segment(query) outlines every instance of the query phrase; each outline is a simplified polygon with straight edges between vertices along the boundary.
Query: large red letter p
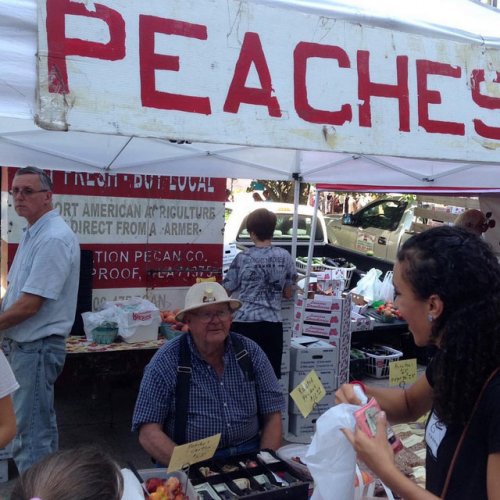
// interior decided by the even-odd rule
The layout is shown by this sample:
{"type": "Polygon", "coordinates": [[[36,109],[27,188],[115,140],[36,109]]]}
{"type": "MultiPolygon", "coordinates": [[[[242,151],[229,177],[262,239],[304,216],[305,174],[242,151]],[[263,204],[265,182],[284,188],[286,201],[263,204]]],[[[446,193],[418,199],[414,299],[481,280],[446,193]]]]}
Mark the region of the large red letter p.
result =
{"type": "Polygon", "coordinates": [[[119,12],[99,4],[94,4],[95,11],[88,11],[83,3],[75,3],[68,0],[47,0],[46,4],[47,12],[46,26],[48,51],[48,92],[65,94],[69,92],[66,58],[69,55],[76,55],[113,61],[123,59],[125,55],[125,23],[119,12]],[[105,22],[109,29],[109,43],[103,43],[66,37],[66,15],[80,16],[99,19],[105,22]]]}

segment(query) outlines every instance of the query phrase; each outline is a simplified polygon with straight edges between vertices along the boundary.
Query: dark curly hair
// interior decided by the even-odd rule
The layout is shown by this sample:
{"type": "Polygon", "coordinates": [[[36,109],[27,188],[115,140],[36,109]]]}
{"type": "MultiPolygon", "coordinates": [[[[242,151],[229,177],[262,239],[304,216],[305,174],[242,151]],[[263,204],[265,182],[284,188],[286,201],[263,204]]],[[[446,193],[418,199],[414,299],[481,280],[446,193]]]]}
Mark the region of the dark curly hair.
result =
{"type": "Polygon", "coordinates": [[[425,300],[435,293],[443,301],[443,313],[433,322],[430,342],[439,346],[435,361],[434,406],[439,419],[447,425],[463,425],[467,422],[478,395],[485,381],[496,367],[500,366],[500,265],[490,246],[478,236],[462,228],[443,226],[427,230],[408,239],[398,253],[398,262],[402,264],[402,273],[418,299],[425,300]]]}
{"type": "Polygon", "coordinates": [[[253,232],[261,242],[262,241],[272,239],[277,221],[277,216],[272,212],[264,208],[260,208],[251,212],[248,216],[246,222],[246,228],[249,233],[253,232]]]}

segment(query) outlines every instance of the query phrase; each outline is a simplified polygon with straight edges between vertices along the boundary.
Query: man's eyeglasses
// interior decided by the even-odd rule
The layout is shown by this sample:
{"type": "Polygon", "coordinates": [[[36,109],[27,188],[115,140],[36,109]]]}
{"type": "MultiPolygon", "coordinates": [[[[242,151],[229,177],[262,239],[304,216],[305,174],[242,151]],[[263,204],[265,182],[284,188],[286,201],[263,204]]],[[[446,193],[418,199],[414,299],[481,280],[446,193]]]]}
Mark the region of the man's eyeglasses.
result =
{"type": "Polygon", "coordinates": [[[193,313],[199,320],[200,322],[204,323],[208,323],[214,319],[214,317],[217,317],[217,319],[222,320],[226,320],[230,317],[231,313],[229,310],[223,310],[219,311],[210,312],[206,311],[206,312],[193,313]]]}
{"type": "Polygon", "coordinates": [[[20,188],[22,189],[16,188],[14,188],[8,192],[13,197],[21,195],[25,197],[28,197],[41,192],[46,192],[49,190],[45,189],[35,190],[31,188],[20,188]]]}

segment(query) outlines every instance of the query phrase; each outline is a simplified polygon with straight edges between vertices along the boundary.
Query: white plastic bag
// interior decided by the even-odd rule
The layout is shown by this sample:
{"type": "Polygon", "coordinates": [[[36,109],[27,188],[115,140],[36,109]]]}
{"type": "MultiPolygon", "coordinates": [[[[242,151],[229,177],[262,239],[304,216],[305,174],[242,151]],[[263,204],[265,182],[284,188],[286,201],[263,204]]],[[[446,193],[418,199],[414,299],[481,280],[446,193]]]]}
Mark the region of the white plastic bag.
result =
{"type": "Polygon", "coordinates": [[[117,324],[118,324],[118,332],[121,337],[125,339],[131,338],[136,332],[138,327],[147,326],[154,324],[159,325],[161,321],[159,309],[151,302],[140,297],[134,297],[120,302],[105,302],[103,311],[109,309],[114,310],[117,324]]]}
{"type": "Polygon", "coordinates": [[[358,282],[355,288],[352,289],[352,293],[355,293],[364,297],[365,301],[369,304],[377,300],[380,294],[380,290],[382,283],[379,278],[382,274],[381,270],[375,268],[371,268],[366,275],[361,278],[358,282]]]}
{"type": "Polygon", "coordinates": [[[356,455],[353,448],[341,430],[343,427],[354,431],[355,425],[354,412],[359,406],[342,403],[331,408],[321,415],[316,422],[316,431],[305,455],[304,460],[314,480],[315,487],[311,500],[328,500],[333,499],[354,500],[354,482],[356,462],[356,455]]]}
{"type": "Polygon", "coordinates": [[[106,323],[117,323],[117,317],[115,309],[110,308],[95,312],[86,312],[82,313],[82,317],[84,330],[86,337],[87,341],[93,341],[92,331],[96,328],[106,323]]]}
{"type": "MultiPolygon", "coordinates": [[[[354,432],[355,424],[354,412],[361,406],[342,403],[332,407],[320,416],[316,422],[316,431],[303,460],[306,464],[314,482],[314,490],[311,500],[328,500],[332,499],[353,500],[367,500],[376,499],[373,496],[376,483],[375,481],[365,484],[356,461],[356,455],[354,449],[341,430],[347,428],[354,432]],[[354,487],[356,475],[358,479],[358,488],[354,487]]],[[[376,480],[383,487],[389,500],[394,500],[392,493],[381,481],[376,480]]]]}
{"type": "Polygon", "coordinates": [[[393,302],[394,300],[393,271],[388,271],[385,275],[380,288],[380,295],[378,300],[383,300],[386,302],[393,302]]]}

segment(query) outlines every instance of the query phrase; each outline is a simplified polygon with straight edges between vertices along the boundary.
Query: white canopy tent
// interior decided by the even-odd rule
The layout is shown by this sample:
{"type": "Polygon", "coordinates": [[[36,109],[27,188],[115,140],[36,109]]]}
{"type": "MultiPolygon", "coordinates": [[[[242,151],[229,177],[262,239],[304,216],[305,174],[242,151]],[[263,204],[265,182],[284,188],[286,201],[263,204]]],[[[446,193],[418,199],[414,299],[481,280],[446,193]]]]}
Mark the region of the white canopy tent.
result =
{"type": "MultiPolygon", "coordinates": [[[[265,178],[271,180],[287,180],[300,179],[305,182],[331,184],[350,191],[383,188],[390,191],[406,191],[431,190],[439,192],[500,190],[500,150],[498,141],[490,141],[487,160],[476,161],[440,160],[438,151],[434,159],[420,159],[352,152],[302,150],[195,142],[182,143],[160,138],[153,138],[70,130],[66,132],[43,130],[34,124],[39,109],[36,98],[37,86],[37,6],[35,0],[0,0],[0,61],[3,72],[0,76],[0,163],[9,166],[37,165],[43,168],[80,171],[130,172],[154,174],[231,177],[236,178],[265,178]]],[[[238,4],[282,9],[286,12],[293,12],[392,30],[396,32],[415,33],[429,39],[457,41],[488,52],[494,63],[499,61],[500,39],[500,12],[467,0],[422,0],[418,2],[390,0],[371,1],[367,0],[320,0],[312,1],[290,0],[249,0],[238,4]]],[[[500,95],[499,84],[490,84],[494,96],[500,95]]],[[[91,10],[98,2],[80,0],[91,10]]],[[[184,140],[191,141],[190,133],[186,132],[184,140]]],[[[500,127],[497,108],[494,117],[500,127]]]]}

